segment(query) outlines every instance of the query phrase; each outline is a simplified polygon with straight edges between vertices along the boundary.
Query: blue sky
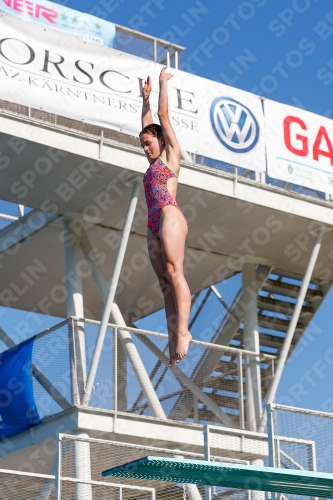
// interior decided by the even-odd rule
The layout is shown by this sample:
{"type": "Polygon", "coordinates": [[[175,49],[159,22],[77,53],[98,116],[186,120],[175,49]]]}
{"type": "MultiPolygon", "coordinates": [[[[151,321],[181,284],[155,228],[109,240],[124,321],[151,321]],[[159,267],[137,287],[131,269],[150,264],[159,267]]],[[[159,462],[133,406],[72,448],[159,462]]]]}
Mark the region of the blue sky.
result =
{"type": "Polygon", "coordinates": [[[59,2],[69,7],[104,17],[118,24],[164,39],[168,39],[186,47],[185,56],[185,68],[195,74],[214,80],[219,80],[245,90],[258,93],[274,100],[298,106],[319,114],[329,114],[333,104],[332,88],[333,84],[333,55],[331,50],[333,38],[333,4],[320,0],[257,0],[245,1],[225,0],[218,2],[214,0],[185,0],[181,2],[161,0],[140,1],[120,0],[66,0],[59,2]],[[238,56],[248,56],[248,69],[241,67],[237,74],[238,56]]]}
{"type": "MultiPolygon", "coordinates": [[[[173,0],[98,0],[68,0],[59,3],[78,10],[100,16],[115,23],[164,39],[169,39],[187,48],[184,54],[184,69],[200,76],[230,84],[241,89],[259,94],[280,102],[297,106],[333,118],[333,3],[321,0],[252,0],[248,1],[230,0],[185,0],[181,2],[173,0]],[[247,61],[244,66],[239,63],[242,57],[247,61]]],[[[287,404],[318,409],[333,409],[329,407],[332,391],[331,384],[333,361],[331,350],[331,313],[333,298],[332,292],[327,298],[289,362],[284,372],[278,394],[277,400],[287,404]]],[[[19,320],[26,321],[26,313],[17,312],[13,315],[1,308],[3,329],[13,331],[19,320]]],[[[32,334],[49,326],[49,319],[36,315],[34,320],[28,320],[32,334]]],[[[145,327],[152,329],[161,323],[161,315],[156,315],[145,327]]]]}

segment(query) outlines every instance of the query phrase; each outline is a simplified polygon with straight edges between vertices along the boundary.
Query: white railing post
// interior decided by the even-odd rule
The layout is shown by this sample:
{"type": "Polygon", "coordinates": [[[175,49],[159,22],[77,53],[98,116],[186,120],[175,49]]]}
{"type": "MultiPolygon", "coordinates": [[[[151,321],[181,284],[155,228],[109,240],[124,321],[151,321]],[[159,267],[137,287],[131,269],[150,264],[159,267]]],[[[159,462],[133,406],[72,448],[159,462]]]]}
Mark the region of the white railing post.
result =
{"type": "MultiPolygon", "coordinates": [[[[206,461],[210,461],[210,438],[209,425],[204,425],[203,431],[204,433],[204,460],[206,461]]],[[[211,486],[207,485],[205,485],[205,500],[211,500],[212,496],[211,486]]]]}
{"type": "Polygon", "coordinates": [[[70,370],[71,397],[71,401],[73,406],[80,405],[80,394],[78,380],[78,375],[76,359],[75,338],[75,328],[74,324],[75,320],[71,318],[69,323],[68,334],[69,348],[70,370]]]}
{"type": "Polygon", "coordinates": [[[61,500],[61,480],[62,458],[62,443],[61,436],[58,434],[56,437],[56,447],[55,466],[54,470],[55,476],[55,483],[54,500],[61,500]]]}
{"type": "MultiPolygon", "coordinates": [[[[267,431],[268,437],[269,459],[269,467],[276,467],[275,446],[275,437],[274,414],[274,407],[270,404],[266,404],[267,418],[267,431]]],[[[276,500],[276,496],[275,492],[271,492],[271,500],[276,500]]]]}
{"type": "Polygon", "coordinates": [[[275,437],[274,414],[274,409],[272,404],[268,404],[266,405],[267,417],[267,431],[268,437],[269,459],[269,466],[272,467],[276,467],[275,448],[275,437]]]}
{"type": "Polygon", "coordinates": [[[239,425],[240,429],[245,429],[244,407],[244,401],[243,380],[243,360],[242,353],[238,352],[238,385],[239,407],[239,425]]]}
{"type": "Polygon", "coordinates": [[[66,279],[66,289],[67,295],[66,302],[68,318],[73,317],[83,319],[79,321],[72,322],[73,332],[75,359],[77,386],[78,395],[81,401],[84,394],[86,379],[86,358],[85,347],[84,324],[84,313],[82,279],[80,272],[80,262],[81,258],[80,241],[82,233],[82,225],[81,221],[64,218],[64,231],[72,238],[68,238],[71,244],[64,242],[66,279]]]}
{"type": "Polygon", "coordinates": [[[113,393],[114,405],[113,403],[114,411],[117,412],[118,410],[118,329],[119,328],[115,327],[114,332],[114,367],[113,373],[114,379],[113,381],[114,385],[113,389],[113,393]]]}
{"type": "Polygon", "coordinates": [[[153,59],[156,64],[157,61],[157,43],[156,39],[154,39],[153,44],[153,59]]]}
{"type": "Polygon", "coordinates": [[[179,51],[175,50],[175,55],[174,53],[175,59],[175,69],[179,69],[179,61],[178,52],[179,51]]]}

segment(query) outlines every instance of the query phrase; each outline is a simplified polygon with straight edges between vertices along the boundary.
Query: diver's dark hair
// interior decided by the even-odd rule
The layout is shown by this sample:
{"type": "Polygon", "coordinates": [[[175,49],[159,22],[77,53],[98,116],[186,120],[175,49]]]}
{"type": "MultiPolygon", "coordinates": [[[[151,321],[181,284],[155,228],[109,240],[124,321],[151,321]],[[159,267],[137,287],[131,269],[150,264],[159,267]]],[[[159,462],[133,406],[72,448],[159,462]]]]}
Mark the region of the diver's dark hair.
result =
{"type": "Polygon", "coordinates": [[[139,136],[140,138],[144,133],[148,133],[148,134],[158,138],[159,139],[163,136],[162,127],[158,124],[153,123],[144,127],[140,133],[139,136]]]}

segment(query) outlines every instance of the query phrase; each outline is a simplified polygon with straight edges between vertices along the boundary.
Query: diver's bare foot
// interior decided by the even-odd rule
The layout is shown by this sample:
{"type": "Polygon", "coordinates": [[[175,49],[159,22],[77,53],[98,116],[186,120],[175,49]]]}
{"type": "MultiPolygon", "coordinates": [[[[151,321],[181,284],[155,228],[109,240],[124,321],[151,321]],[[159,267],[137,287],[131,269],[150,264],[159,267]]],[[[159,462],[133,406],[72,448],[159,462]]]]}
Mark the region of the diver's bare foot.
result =
{"type": "Polygon", "coordinates": [[[175,344],[175,348],[174,355],[175,356],[171,357],[171,361],[170,366],[174,366],[175,363],[179,363],[186,355],[187,354],[189,345],[192,338],[191,334],[188,330],[183,334],[179,332],[178,331],[178,335],[174,337],[175,344]]]}

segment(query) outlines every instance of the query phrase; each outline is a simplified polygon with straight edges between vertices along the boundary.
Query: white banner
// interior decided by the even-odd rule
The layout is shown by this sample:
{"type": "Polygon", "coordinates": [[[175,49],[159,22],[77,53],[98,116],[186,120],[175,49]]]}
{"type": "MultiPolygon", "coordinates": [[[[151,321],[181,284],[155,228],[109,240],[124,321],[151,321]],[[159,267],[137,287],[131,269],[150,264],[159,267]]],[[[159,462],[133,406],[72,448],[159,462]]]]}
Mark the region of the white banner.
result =
{"type": "MultiPolygon", "coordinates": [[[[141,92],[144,81],[149,74],[153,79],[153,91],[151,99],[154,121],[159,122],[157,117],[158,79],[161,66],[145,59],[83,41],[68,34],[57,32],[4,15],[0,20],[0,98],[74,119],[121,131],[131,135],[138,135],[141,129],[141,92]]],[[[182,149],[252,170],[265,171],[265,145],[263,112],[260,98],[252,94],[181,71],[171,70],[175,75],[169,83],[169,103],[170,117],[182,149]]]]}
{"type": "Polygon", "coordinates": [[[324,192],[333,194],[333,120],[297,108],[272,101],[266,100],[264,105],[266,128],[267,152],[267,171],[269,176],[295,184],[324,192]]]}
{"type": "Polygon", "coordinates": [[[67,32],[88,41],[112,48],[116,32],[115,24],[96,17],[47,0],[0,0],[0,11],[20,18],[26,21],[40,24],[47,28],[50,28],[67,32]]]}

